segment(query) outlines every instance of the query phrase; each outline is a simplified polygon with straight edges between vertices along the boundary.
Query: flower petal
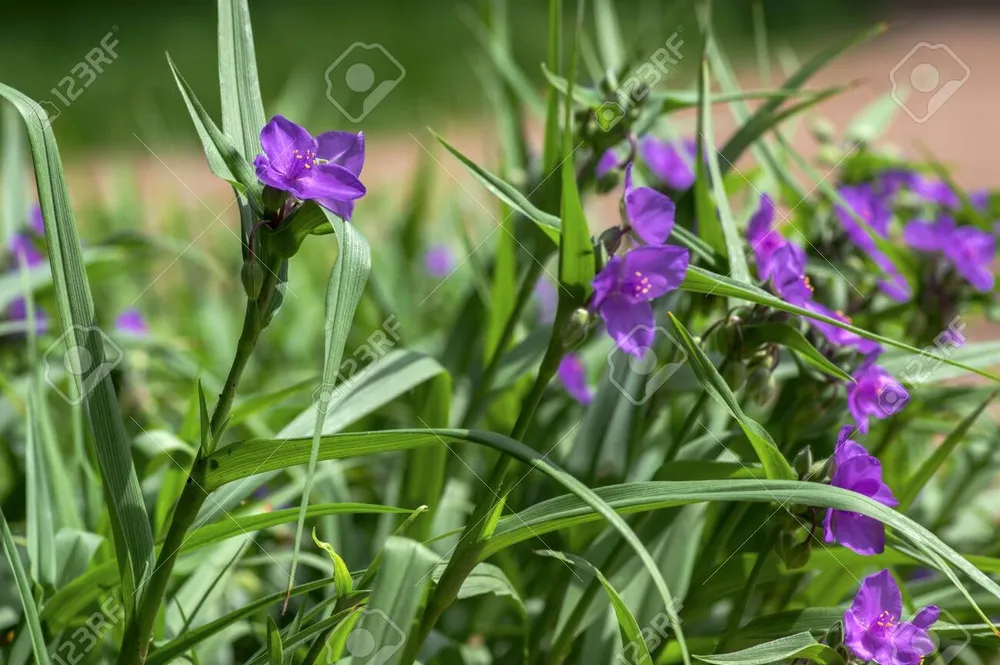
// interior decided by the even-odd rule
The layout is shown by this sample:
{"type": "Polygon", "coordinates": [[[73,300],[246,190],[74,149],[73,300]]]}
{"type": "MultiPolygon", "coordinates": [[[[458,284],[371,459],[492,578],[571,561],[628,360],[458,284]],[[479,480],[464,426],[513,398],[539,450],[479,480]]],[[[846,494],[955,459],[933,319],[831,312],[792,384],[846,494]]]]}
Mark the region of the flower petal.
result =
{"type": "Polygon", "coordinates": [[[564,357],[557,370],[557,376],[570,396],[582,404],[587,405],[592,401],[592,394],[587,384],[585,368],[577,355],[571,354],[564,357]]]}
{"type": "Polygon", "coordinates": [[[297,179],[294,187],[289,190],[299,198],[306,200],[330,198],[340,201],[351,201],[362,197],[367,190],[357,177],[345,167],[330,163],[318,164],[297,179]]]}
{"type": "Polygon", "coordinates": [[[898,586],[887,568],[868,576],[864,579],[852,604],[851,611],[866,625],[870,625],[883,611],[887,611],[898,621],[902,611],[902,597],[898,586]]]}
{"type": "Polygon", "coordinates": [[[365,138],[363,132],[356,133],[340,131],[330,131],[316,136],[317,148],[316,153],[318,158],[343,166],[356,176],[360,176],[363,167],[365,156],[365,138]]]}
{"type": "MultiPolygon", "coordinates": [[[[651,245],[662,245],[670,235],[674,224],[675,204],[669,197],[649,187],[637,187],[626,190],[625,199],[626,211],[632,227],[642,240],[651,245]]],[[[632,170],[629,164],[628,171],[632,170]]]]}
{"type": "Polygon", "coordinates": [[[912,623],[922,629],[926,629],[938,621],[940,611],[937,605],[930,605],[921,609],[913,619],[912,623]]]}
{"type": "Polygon", "coordinates": [[[267,123],[261,131],[261,144],[264,152],[267,156],[271,168],[283,174],[293,174],[296,160],[296,150],[303,154],[307,151],[316,151],[316,142],[306,129],[280,115],[276,115],[267,123]]]}
{"type": "Polygon", "coordinates": [[[677,142],[665,142],[648,135],[642,142],[640,147],[643,159],[647,164],[656,177],[673,189],[680,190],[688,189],[693,183],[695,178],[694,162],[696,158],[697,146],[693,140],[688,140],[677,142]]]}
{"type": "Polygon", "coordinates": [[[845,644],[856,657],[863,661],[873,660],[875,654],[868,633],[867,624],[860,618],[855,613],[852,608],[844,612],[845,644]]]}
{"type": "Polygon", "coordinates": [[[350,221],[352,217],[355,205],[354,201],[342,201],[334,198],[323,197],[315,199],[316,203],[332,212],[346,221],[350,221]]]}
{"type": "MultiPolygon", "coordinates": [[[[918,665],[924,656],[933,652],[935,648],[934,644],[927,632],[913,623],[904,622],[899,624],[889,637],[886,652],[883,659],[887,661],[887,665],[918,665]]],[[[880,659],[877,654],[876,660],[880,659]]]]}
{"type": "Polygon", "coordinates": [[[605,323],[608,333],[621,350],[641,359],[646,350],[653,344],[655,329],[655,322],[651,305],[647,302],[633,302],[623,297],[612,297],[605,300],[600,308],[600,314],[605,323]]]}
{"type": "Polygon", "coordinates": [[[943,219],[936,223],[919,220],[910,221],[904,228],[903,233],[904,242],[912,248],[923,251],[942,251],[947,244],[946,239],[950,229],[942,225],[943,219]]]}
{"type": "Polygon", "coordinates": [[[686,249],[671,245],[639,247],[628,252],[623,258],[622,273],[625,279],[640,273],[650,279],[650,290],[644,299],[651,300],[676,289],[684,280],[689,263],[689,253],[686,249]]]}
{"type": "Polygon", "coordinates": [[[832,531],[836,542],[859,554],[868,556],[884,552],[885,538],[884,525],[876,519],[852,512],[835,510],[832,522],[832,531]]]}

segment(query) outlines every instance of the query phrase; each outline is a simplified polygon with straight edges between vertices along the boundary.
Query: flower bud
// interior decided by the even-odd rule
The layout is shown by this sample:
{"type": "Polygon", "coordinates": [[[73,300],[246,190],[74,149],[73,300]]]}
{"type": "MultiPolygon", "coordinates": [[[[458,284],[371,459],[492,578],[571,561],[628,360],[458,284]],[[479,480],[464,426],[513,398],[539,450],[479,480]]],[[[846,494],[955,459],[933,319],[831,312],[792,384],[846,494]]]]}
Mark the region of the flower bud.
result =
{"type": "Polygon", "coordinates": [[[736,361],[731,361],[724,366],[722,370],[722,376],[732,391],[738,391],[745,383],[747,376],[747,368],[742,362],[736,361]]]}
{"type": "Polygon", "coordinates": [[[810,476],[813,464],[813,457],[810,446],[805,446],[796,456],[793,462],[793,466],[800,479],[805,479],[810,476]]]}
{"type": "Polygon", "coordinates": [[[277,213],[283,206],[287,197],[287,192],[282,190],[277,189],[270,186],[265,186],[262,197],[262,201],[265,209],[265,213],[269,215],[277,213]]]}
{"type": "Polygon", "coordinates": [[[825,118],[819,118],[811,125],[811,132],[816,140],[820,143],[825,144],[831,143],[834,139],[836,130],[832,122],[825,118]]]}
{"type": "Polygon", "coordinates": [[[844,626],[842,621],[837,621],[827,632],[825,641],[827,645],[834,649],[836,649],[844,643],[844,626]]]}
{"type": "Polygon", "coordinates": [[[776,385],[770,370],[767,366],[758,365],[752,367],[749,372],[746,382],[746,393],[759,405],[765,405],[773,396],[776,389],[776,385]]]}
{"type": "Polygon", "coordinates": [[[244,261],[241,271],[241,278],[247,297],[251,300],[256,300],[260,293],[263,281],[263,269],[259,261],[252,255],[244,261]]]}
{"type": "Polygon", "coordinates": [[[560,333],[560,339],[564,349],[573,349],[583,341],[591,324],[592,316],[588,309],[578,308],[573,313],[563,329],[560,333]]]}

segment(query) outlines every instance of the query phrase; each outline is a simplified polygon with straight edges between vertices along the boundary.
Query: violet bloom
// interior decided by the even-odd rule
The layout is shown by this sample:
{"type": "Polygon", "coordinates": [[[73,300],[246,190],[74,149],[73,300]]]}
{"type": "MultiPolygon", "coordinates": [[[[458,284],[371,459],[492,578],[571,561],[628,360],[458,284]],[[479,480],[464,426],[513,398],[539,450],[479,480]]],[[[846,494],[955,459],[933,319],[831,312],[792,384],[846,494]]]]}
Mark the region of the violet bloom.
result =
{"type": "Polygon", "coordinates": [[[988,213],[990,201],[990,192],[986,189],[980,189],[969,193],[969,197],[970,201],[974,208],[981,213],[988,213]]]}
{"type": "Polygon", "coordinates": [[[904,240],[909,246],[922,251],[942,253],[954,267],[957,272],[978,290],[984,292],[992,291],[994,284],[994,276],[990,266],[996,254],[996,240],[994,235],[970,226],[957,226],[953,218],[947,215],[942,215],[934,222],[916,220],[909,223],[904,229],[904,240]]]}
{"type": "Polygon", "coordinates": [[[591,391],[587,384],[585,368],[578,356],[571,354],[564,357],[557,370],[557,376],[568,394],[583,405],[589,405],[593,397],[591,391]]]}
{"type": "MultiPolygon", "coordinates": [[[[865,355],[880,354],[883,350],[880,344],[837,326],[821,321],[810,319],[809,324],[816,329],[832,344],[839,347],[853,347],[865,355]]],[[[833,310],[815,301],[811,301],[803,305],[807,309],[814,312],[845,323],[851,323],[850,318],[841,312],[833,310]]]]}
{"type": "Polygon", "coordinates": [[[309,131],[277,114],[261,131],[261,144],[264,152],[253,160],[257,175],[261,182],[276,189],[288,192],[300,200],[313,200],[346,220],[350,219],[355,201],[367,192],[359,179],[364,160],[364,133],[337,132],[333,131],[324,133],[314,138],[309,131]]]}
{"type": "Polygon", "coordinates": [[[609,334],[623,351],[640,358],[653,343],[655,322],[651,301],[675,289],[683,282],[689,262],[689,252],[685,249],[671,245],[638,247],[621,256],[613,256],[593,281],[594,293],[591,308],[600,313],[609,334]]]}
{"type": "Polygon", "coordinates": [[[789,241],[774,229],[775,206],[772,199],[766,194],[761,194],[758,208],[748,222],[747,237],[755,256],[759,278],[771,282],[775,293],[791,304],[802,305],[812,297],[813,291],[805,274],[806,262],[806,254],[800,246],[789,241]]]}
{"type": "MultiPolygon", "coordinates": [[[[849,438],[855,429],[852,425],[845,425],[839,432],[834,457],[835,468],[831,481],[832,486],[856,492],[890,507],[896,507],[898,503],[890,489],[882,480],[882,472],[879,460],[873,456],[862,446],[849,438]]],[[[872,555],[884,552],[885,536],[884,525],[876,519],[854,512],[828,508],[824,522],[825,541],[829,543],[836,542],[861,555],[872,555]]]]}
{"type": "MultiPolygon", "coordinates": [[[[12,322],[27,322],[27,302],[23,297],[17,297],[8,306],[6,313],[7,318],[12,322]]],[[[34,330],[36,335],[44,334],[48,330],[49,322],[48,317],[44,311],[40,308],[36,304],[34,308],[34,330]]]]}
{"type": "Polygon", "coordinates": [[[595,169],[595,174],[597,178],[600,178],[619,167],[619,158],[614,149],[608,149],[603,153],[598,162],[595,169]]]}
{"type": "Polygon", "coordinates": [[[847,400],[849,410],[862,433],[867,433],[869,429],[869,417],[883,419],[900,411],[910,398],[905,388],[883,368],[875,364],[875,355],[869,355],[852,377],[855,381],[847,385],[847,400]]]}
{"type": "Polygon", "coordinates": [[[838,189],[847,206],[836,205],[835,209],[836,215],[848,238],[854,245],[866,252],[870,252],[876,249],[875,242],[851,214],[851,210],[879,235],[883,237],[887,237],[892,213],[884,197],[877,195],[871,186],[867,184],[842,186],[838,189]]]}
{"type": "Polygon", "coordinates": [[[861,661],[873,661],[881,665],[919,665],[935,648],[927,629],[939,619],[939,607],[932,605],[925,607],[918,612],[911,622],[901,621],[902,611],[902,599],[900,589],[888,570],[883,570],[864,578],[851,607],[844,613],[845,643],[849,650],[861,661]]]}
{"type": "Polygon", "coordinates": [[[955,209],[961,207],[961,201],[957,194],[946,181],[938,178],[931,178],[918,174],[913,174],[909,183],[909,189],[920,198],[928,202],[942,206],[955,209]]]}
{"type": "Polygon", "coordinates": [[[695,179],[695,162],[697,158],[697,143],[692,139],[670,142],[666,142],[651,136],[646,136],[642,141],[640,147],[642,158],[654,175],[672,189],[679,190],[685,190],[691,187],[695,179]]]}
{"type": "Polygon", "coordinates": [[[438,278],[445,278],[455,269],[456,263],[452,250],[446,245],[440,243],[429,248],[424,255],[424,262],[427,273],[433,277],[438,278]]]}
{"type": "Polygon", "coordinates": [[[117,331],[128,335],[139,336],[144,336],[148,334],[149,330],[148,326],[144,318],[138,309],[134,308],[129,308],[122,311],[116,319],[115,326],[117,331]]]}
{"type": "Polygon", "coordinates": [[[662,245],[669,237],[674,225],[675,205],[669,197],[649,187],[634,187],[632,177],[632,164],[630,163],[625,170],[625,188],[624,199],[626,211],[631,227],[644,242],[651,245],[662,245]]]}

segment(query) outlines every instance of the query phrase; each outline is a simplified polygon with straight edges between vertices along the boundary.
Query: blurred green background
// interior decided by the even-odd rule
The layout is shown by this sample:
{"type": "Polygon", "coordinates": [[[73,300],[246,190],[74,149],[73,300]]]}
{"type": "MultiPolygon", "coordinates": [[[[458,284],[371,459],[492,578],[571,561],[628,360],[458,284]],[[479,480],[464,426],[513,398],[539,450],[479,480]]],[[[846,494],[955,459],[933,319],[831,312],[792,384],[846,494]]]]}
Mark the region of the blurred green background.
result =
{"type": "MultiPolygon", "coordinates": [[[[64,150],[103,149],[142,150],[132,133],[184,147],[196,139],[163,55],[168,51],[211,112],[218,113],[215,3],[198,0],[153,3],[130,0],[59,0],[31,3],[7,3],[0,29],[0,79],[38,99],[57,99],[51,91],[112,30],[119,55],[55,121],[54,128],[64,150]]],[[[442,118],[484,111],[483,92],[474,72],[483,53],[470,26],[485,3],[468,0],[367,0],[359,3],[340,0],[251,0],[261,84],[268,114],[281,110],[319,128],[347,128],[352,125],[326,99],[325,70],[355,41],[380,44],[405,67],[406,75],[392,94],[391,103],[380,104],[364,121],[366,131],[439,124],[442,118]]],[[[771,41],[809,50],[818,35],[827,43],[840,31],[871,20],[878,6],[863,0],[763,0],[771,41]]],[[[689,3],[660,0],[618,0],[623,29],[638,52],[652,51],[679,25],[694,25],[689,3]]],[[[544,60],[547,7],[545,0],[509,0],[509,23],[514,55],[525,72],[541,86],[538,62],[544,60]]],[[[733,57],[751,45],[752,0],[720,0],[714,3],[715,24],[733,57]]]]}

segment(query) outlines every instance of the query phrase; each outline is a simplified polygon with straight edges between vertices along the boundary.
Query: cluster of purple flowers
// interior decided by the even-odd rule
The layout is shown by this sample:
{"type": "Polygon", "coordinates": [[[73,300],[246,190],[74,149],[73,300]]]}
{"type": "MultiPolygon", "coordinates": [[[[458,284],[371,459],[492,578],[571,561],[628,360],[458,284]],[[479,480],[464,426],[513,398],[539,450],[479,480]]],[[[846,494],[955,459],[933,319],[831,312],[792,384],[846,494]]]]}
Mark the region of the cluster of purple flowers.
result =
{"type": "MultiPolygon", "coordinates": [[[[848,317],[842,313],[834,311],[813,299],[813,290],[805,273],[806,255],[802,247],[784,237],[775,227],[775,204],[767,195],[761,195],[759,207],[750,220],[747,235],[755,256],[759,278],[770,283],[772,290],[785,301],[813,312],[848,323],[848,317]]],[[[812,320],[808,323],[825,337],[829,343],[837,347],[852,347],[865,356],[865,360],[854,374],[854,382],[847,386],[848,407],[860,431],[868,432],[870,417],[884,418],[899,411],[909,399],[904,387],[875,362],[882,351],[881,345],[829,323],[812,320]]]]}

